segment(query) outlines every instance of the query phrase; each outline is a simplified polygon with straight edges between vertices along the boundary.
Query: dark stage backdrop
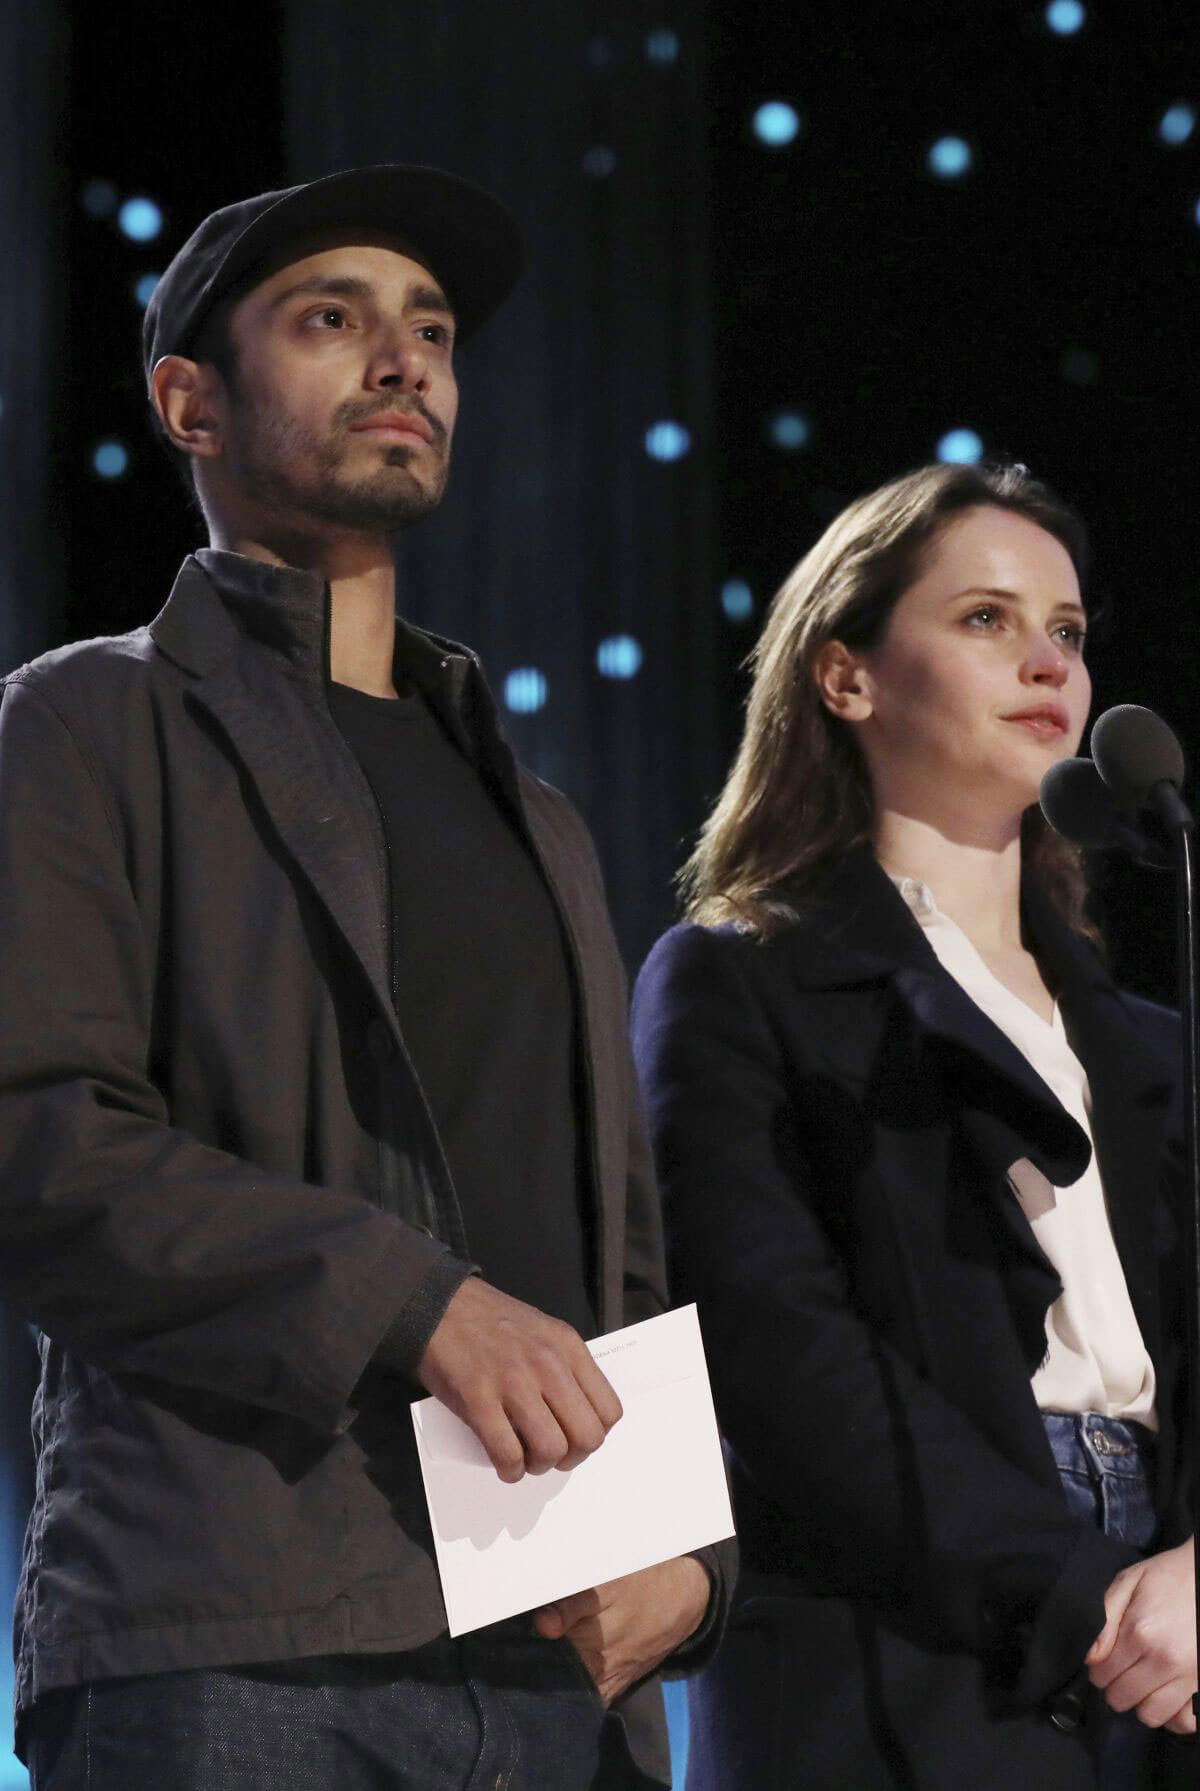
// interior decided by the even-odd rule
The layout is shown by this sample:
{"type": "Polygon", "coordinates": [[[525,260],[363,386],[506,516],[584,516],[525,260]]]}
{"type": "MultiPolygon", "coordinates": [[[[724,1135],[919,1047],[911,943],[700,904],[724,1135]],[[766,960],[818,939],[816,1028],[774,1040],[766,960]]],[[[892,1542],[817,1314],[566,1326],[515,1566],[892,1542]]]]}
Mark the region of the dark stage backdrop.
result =
{"type": "Polygon", "coordinates": [[[438,514],[400,541],[401,607],[412,618],[477,648],[499,693],[542,706],[506,716],[519,755],[581,805],[597,839],[621,940],[634,965],[672,915],[671,876],[717,770],[715,491],[712,470],[712,298],[705,8],[701,0],[673,5],[670,32],[647,0],[536,0],[504,9],[451,0],[426,8],[397,7],[392,0],[290,0],[286,13],[285,110],[289,167],[301,179],[360,162],[427,161],[483,182],[515,209],[528,242],[528,271],[503,313],[461,357],[462,407],[451,492],[438,514]],[[686,431],[691,446],[675,460],[653,459],[645,444],[682,446],[662,425],[686,431]]]}
{"type": "MultiPolygon", "coordinates": [[[[755,607],[741,626],[747,647],[760,627],[764,601],[847,499],[946,450],[1020,459],[1081,509],[1095,540],[1092,606],[1100,611],[1089,649],[1098,712],[1120,700],[1157,706],[1183,735],[1192,761],[1200,750],[1200,434],[1200,361],[1195,346],[1200,280],[1200,10],[1192,0],[1162,0],[1153,7],[1014,0],[919,0],[903,7],[719,7],[711,52],[720,536],[729,571],[751,587],[755,607]],[[779,138],[773,145],[755,135],[755,120],[779,138]]],[[[1158,998],[1174,999],[1174,917],[1170,880],[1114,864],[1096,867],[1116,969],[1122,980],[1158,998]]],[[[731,747],[741,686],[729,652],[724,719],[731,747]]]]}
{"type": "MultiPolygon", "coordinates": [[[[843,501],[949,445],[1015,455],[1079,503],[1097,538],[1095,593],[1110,614],[1091,651],[1099,706],[1129,698],[1162,708],[1194,753],[1200,742],[1200,516],[1196,504],[1200,364],[1193,348],[1200,282],[1200,10],[1189,0],[1132,8],[1107,0],[937,0],[771,8],[727,0],[530,0],[523,7],[288,0],[189,11],[133,0],[118,7],[0,0],[6,50],[0,61],[0,663],[7,667],[47,643],[133,627],[154,615],[200,525],[147,429],[137,356],[140,291],[206,211],[232,198],[361,159],[437,161],[496,189],[520,214],[531,246],[524,286],[462,361],[463,433],[445,509],[404,541],[400,561],[406,611],[481,650],[523,756],[577,800],[596,831],[630,968],[671,913],[669,879],[734,747],[748,652],[772,590],[843,501]],[[144,194],[162,211],[159,235],[122,234],[120,203],[144,194]]],[[[1101,872],[1117,971],[1136,988],[1171,997],[1172,919],[1165,885],[1114,867],[1101,872]]],[[[24,1500],[26,1334],[15,1326],[5,1361],[10,1518],[24,1500]]]]}
{"type": "MultiPolygon", "coordinates": [[[[42,649],[50,638],[60,580],[56,538],[48,507],[48,473],[51,435],[48,396],[55,374],[56,324],[61,303],[60,169],[55,159],[60,140],[62,94],[58,80],[66,39],[54,8],[8,7],[4,11],[4,50],[0,57],[0,420],[0,666],[5,669],[42,649]]],[[[0,1636],[6,1631],[33,1482],[29,1421],[36,1371],[36,1345],[29,1326],[0,1307],[0,1636]]],[[[0,1791],[24,1784],[24,1774],[3,1744],[13,1690],[9,1649],[0,1642],[0,1791]]]]}

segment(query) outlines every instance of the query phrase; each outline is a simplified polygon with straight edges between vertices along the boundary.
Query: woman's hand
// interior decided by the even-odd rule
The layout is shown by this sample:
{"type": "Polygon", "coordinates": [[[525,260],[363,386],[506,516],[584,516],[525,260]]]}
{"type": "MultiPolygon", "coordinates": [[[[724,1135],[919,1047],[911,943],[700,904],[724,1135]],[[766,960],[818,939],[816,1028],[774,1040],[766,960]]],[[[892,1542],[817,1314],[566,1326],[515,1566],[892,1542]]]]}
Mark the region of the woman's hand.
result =
{"type": "Polygon", "coordinates": [[[1165,1727],[1181,1734],[1194,1734],[1197,1726],[1191,1700],[1197,1688],[1196,1614],[1193,1542],[1156,1554],[1119,1572],[1105,1594],[1106,1623],[1085,1658],[1091,1682],[1104,1692],[1109,1706],[1116,1711],[1136,1710],[1139,1719],[1149,1727],[1165,1727]]]}

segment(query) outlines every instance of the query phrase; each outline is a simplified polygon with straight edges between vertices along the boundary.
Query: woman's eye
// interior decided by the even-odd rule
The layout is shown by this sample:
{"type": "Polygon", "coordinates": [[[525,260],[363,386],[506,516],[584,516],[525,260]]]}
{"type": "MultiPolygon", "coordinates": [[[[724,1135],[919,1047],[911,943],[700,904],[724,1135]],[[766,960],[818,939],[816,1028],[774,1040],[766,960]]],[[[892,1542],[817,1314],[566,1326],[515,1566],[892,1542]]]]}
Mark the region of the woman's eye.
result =
{"type": "Polygon", "coordinates": [[[446,325],[434,323],[418,326],[417,332],[423,339],[439,347],[449,347],[452,342],[451,332],[446,325]]]}
{"type": "Polygon", "coordinates": [[[968,624],[983,630],[990,629],[1000,618],[1000,610],[994,606],[981,606],[969,614],[966,618],[968,624]]]}
{"type": "Polygon", "coordinates": [[[1072,651],[1080,653],[1083,649],[1086,637],[1086,629],[1078,624],[1060,624],[1054,631],[1055,636],[1072,651]]]}

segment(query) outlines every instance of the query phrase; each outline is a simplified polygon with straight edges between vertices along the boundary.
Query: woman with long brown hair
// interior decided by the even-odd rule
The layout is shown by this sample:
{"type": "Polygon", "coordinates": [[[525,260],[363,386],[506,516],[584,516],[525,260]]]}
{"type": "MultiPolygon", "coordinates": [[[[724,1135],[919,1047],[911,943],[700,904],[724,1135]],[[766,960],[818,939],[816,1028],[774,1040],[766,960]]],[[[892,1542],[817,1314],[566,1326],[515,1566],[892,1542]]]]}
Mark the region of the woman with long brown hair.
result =
{"type": "Polygon", "coordinates": [[[663,1185],[676,1298],[698,1300],[734,1486],[744,1571],[725,1648],[692,1689],[690,1791],[946,1791],[1156,1786],[1193,1724],[1196,1665],[1189,1533],[1179,1471],[1180,1319],[1169,1173],[1179,1046],[1172,1016],[1115,990],[1097,953],[1079,857],[1048,830],[1036,806],[1041,775],[1078,746],[1089,708],[1082,526],[1025,468],[940,467],[922,469],[849,506],[784,582],[757,648],[744,736],[733,768],[684,874],[688,920],[660,940],[638,980],[633,1031],[663,1185]]]}

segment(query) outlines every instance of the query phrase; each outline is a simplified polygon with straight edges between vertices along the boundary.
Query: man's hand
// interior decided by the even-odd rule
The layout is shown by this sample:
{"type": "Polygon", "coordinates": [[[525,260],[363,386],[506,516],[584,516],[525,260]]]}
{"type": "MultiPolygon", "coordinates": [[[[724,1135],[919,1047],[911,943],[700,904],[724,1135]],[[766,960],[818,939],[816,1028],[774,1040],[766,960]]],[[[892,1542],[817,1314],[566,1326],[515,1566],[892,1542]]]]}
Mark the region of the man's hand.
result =
{"type": "Polygon", "coordinates": [[[692,1557],[683,1556],[547,1605],[535,1615],[536,1628],[548,1639],[564,1637],[578,1650],[605,1703],[609,1703],[631,1684],[645,1676],[699,1627],[708,1606],[711,1581],[705,1568],[692,1557]]]}
{"type": "Polygon", "coordinates": [[[461,1418],[479,1439],[502,1480],[513,1484],[525,1474],[574,1467],[596,1449],[623,1413],[620,1401],[574,1329],[472,1276],[456,1290],[418,1365],[417,1374],[423,1385],[461,1418]]]}
{"type": "Polygon", "coordinates": [[[1135,1708],[1139,1719],[1149,1727],[1165,1727],[1181,1734],[1193,1734],[1197,1727],[1190,1700],[1197,1687],[1196,1619],[1192,1541],[1155,1555],[1119,1572],[1105,1594],[1106,1623],[1085,1658],[1091,1682],[1104,1691],[1110,1707],[1120,1712],[1135,1708]]]}

